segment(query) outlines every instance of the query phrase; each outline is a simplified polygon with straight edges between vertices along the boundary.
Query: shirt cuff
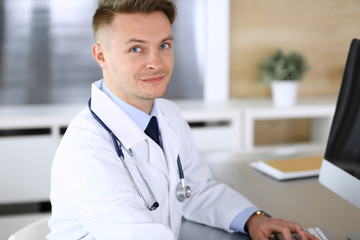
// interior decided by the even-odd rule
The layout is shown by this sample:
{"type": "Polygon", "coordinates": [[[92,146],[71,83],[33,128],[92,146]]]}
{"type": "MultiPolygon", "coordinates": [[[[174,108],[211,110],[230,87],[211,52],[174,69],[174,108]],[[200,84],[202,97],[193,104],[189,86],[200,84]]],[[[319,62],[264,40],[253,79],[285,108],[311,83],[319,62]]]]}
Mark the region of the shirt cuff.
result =
{"type": "MultiPolygon", "coordinates": [[[[248,233],[245,230],[245,225],[247,221],[256,211],[261,210],[255,207],[249,207],[238,214],[233,220],[230,225],[230,229],[236,232],[248,233]]],[[[271,216],[266,213],[265,214],[270,217],[271,216]]]]}

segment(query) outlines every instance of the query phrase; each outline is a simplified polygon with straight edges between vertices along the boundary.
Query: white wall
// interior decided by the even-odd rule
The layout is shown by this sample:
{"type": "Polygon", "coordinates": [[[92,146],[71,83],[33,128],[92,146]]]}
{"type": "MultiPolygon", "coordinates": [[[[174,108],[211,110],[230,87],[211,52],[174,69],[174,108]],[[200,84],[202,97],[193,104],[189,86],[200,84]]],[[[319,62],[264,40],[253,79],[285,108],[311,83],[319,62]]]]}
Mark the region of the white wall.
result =
{"type": "Polygon", "coordinates": [[[208,102],[217,101],[225,101],[229,99],[229,33],[230,11],[230,0],[224,0],[220,1],[216,0],[208,0],[207,31],[207,60],[205,65],[204,82],[204,100],[208,102]]]}

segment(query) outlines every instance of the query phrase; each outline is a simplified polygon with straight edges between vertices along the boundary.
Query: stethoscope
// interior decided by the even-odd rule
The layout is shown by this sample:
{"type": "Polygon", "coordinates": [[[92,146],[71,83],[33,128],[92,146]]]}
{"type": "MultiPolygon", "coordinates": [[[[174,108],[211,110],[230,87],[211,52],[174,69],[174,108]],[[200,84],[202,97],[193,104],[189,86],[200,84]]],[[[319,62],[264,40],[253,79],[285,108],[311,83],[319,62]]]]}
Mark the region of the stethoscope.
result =
{"type": "MultiPolygon", "coordinates": [[[[90,97],[88,104],[89,109],[93,117],[107,130],[111,137],[116,151],[120,159],[123,164],[126,171],[135,189],[138,194],[143,200],[145,205],[150,211],[155,210],[160,206],[156,199],[149,185],[138,164],[130,148],[129,149],[123,148],[123,145],[119,139],[115,135],[99,117],[92,111],[91,106],[91,99],[90,97]],[[126,151],[131,157],[138,171],[141,176],[144,183],[149,192],[152,199],[153,204],[149,205],[136,183],[130,171],[125,159],[122,149],[125,149],[126,151]]],[[[191,194],[191,189],[189,186],[185,186],[185,180],[183,170],[179,156],[178,155],[177,162],[178,168],[180,181],[177,187],[176,192],[177,199],[182,203],[186,198],[190,198],[191,194]]]]}

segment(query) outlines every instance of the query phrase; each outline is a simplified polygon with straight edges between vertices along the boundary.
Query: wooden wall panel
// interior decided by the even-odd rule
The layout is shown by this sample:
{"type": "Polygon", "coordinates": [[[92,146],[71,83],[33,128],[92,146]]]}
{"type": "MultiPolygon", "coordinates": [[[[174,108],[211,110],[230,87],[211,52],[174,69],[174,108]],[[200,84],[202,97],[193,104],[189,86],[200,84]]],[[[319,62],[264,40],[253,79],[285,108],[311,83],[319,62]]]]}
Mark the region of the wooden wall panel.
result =
{"type": "Polygon", "coordinates": [[[284,119],[280,120],[259,120],[255,121],[254,136],[254,144],[257,146],[267,145],[271,145],[291,143],[305,143],[311,141],[310,137],[311,123],[310,119],[284,119]]]}
{"type": "Polygon", "coordinates": [[[257,68],[263,58],[280,48],[287,52],[296,50],[304,54],[311,67],[310,71],[306,74],[305,79],[299,86],[299,96],[337,95],[341,81],[344,67],[350,43],[353,38],[360,38],[360,0],[296,0],[231,0],[230,39],[230,96],[242,98],[251,97],[265,97],[270,96],[270,91],[267,85],[259,85],[256,80],[259,75],[257,68]]]}

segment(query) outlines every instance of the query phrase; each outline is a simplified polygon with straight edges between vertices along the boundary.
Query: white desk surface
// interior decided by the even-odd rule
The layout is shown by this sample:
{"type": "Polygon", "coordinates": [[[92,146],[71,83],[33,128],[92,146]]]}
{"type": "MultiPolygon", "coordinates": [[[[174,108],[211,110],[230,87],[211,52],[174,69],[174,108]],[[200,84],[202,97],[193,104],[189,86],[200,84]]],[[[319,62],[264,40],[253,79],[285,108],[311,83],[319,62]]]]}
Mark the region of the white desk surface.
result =
{"type": "MultiPolygon", "coordinates": [[[[346,239],[346,235],[355,232],[360,232],[360,210],[337,195],[321,185],[316,177],[303,179],[292,180],[279,182],[254,170],[249,167],[250,160],[258,160],[260,156],[245,156],[237,154],[223,153],[217,153],[215,154],[203,154],[204,158],[210,167],[215,179],[228,184],[245,196],[260,208],[266,211],[275,218],[281,218],[300,223],[304,228],[318,226],[325,227],[332,234],[335,239],[346,239]]],[[[189,240],[193,239],[248,239],[240,234],[229,234],[223,231],[184,221],[179,239],[185,239],[189,240]],[[188,233],[193,231],[194,235],[188,233]]]]}

